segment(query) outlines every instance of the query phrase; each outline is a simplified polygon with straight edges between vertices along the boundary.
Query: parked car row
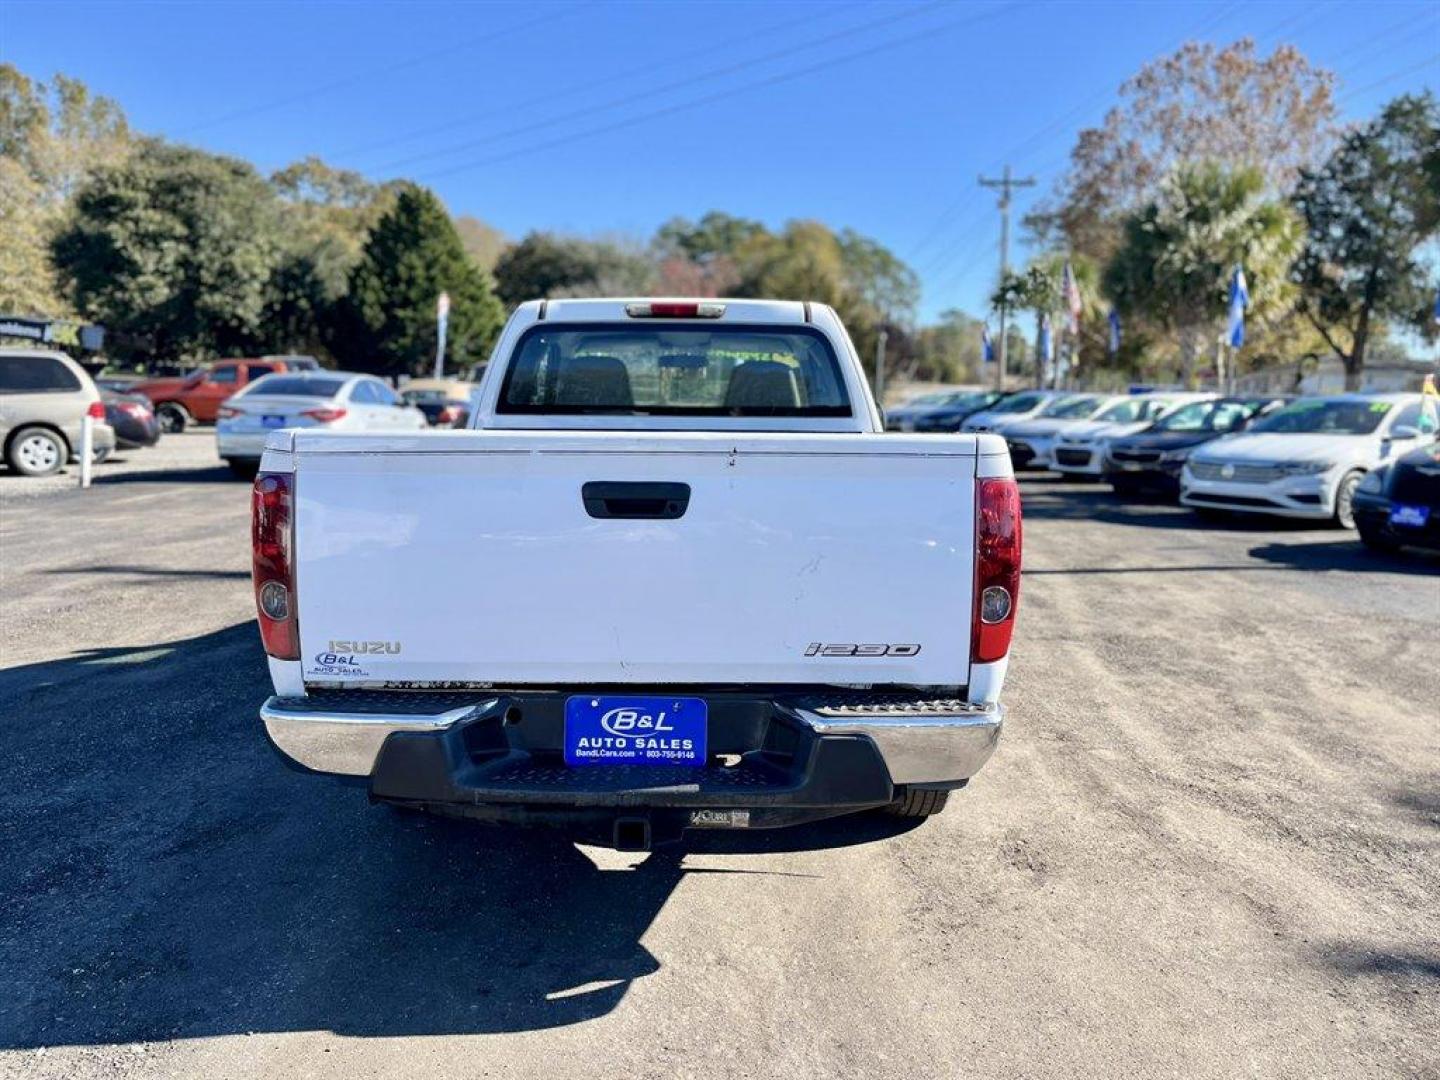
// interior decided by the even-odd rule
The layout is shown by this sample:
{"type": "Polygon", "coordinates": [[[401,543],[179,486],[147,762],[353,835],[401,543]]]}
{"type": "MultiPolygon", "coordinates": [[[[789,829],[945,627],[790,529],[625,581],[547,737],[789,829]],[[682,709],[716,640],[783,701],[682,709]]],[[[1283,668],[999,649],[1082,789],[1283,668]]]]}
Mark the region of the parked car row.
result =
{"type": "Polygon", "coordinates": [[[1214,394],[1161,391],[1116,395],[1027,390],[1009,395],[964,391],[895,409],[886,420],[891,429],[989,431],[1005,436],[1015,469],[1048,469],[1067,477],[1103,480],[1122,496],[1159,495],[1173,498],[1203,514],[1256,513],[1331,521],[1345,528],[1357,528],[1364,543],[1379,550],[1411,545],[1440,549],[1440,451],[1437,447],[1435,406],[1417,394],[1351,394],[1293,399],[1277,395],[1225,397],[1214,394]],[[970,412],[957,420],[953,413],[966,407],[970,412]]]}
{"type": "Polygon", "coordinates": [[[313,357],[273,356],[221,360],[178,376],[153,379],[114,374],[94,377],[64,352],[26,348],[0,348],[0,453],[12,472],[35,476],[57,472],[77,456],[83,419],[88,412],[94,422],[94,461],[104,461],[116,448],[133,449],[154,446],[164,433],[179,433],[198,423],[215,422],[218,453],[238,475],[252,474],[269,431],[281,427],[322,427],[350,431],[418,430],[426,427],[463,428],[468,424],[475,382],[456,379],[412,379],[398,392],[375,375],[324,370],[313,357]]]}
{"type": "Polygon", "coordinates": [[[167,433],[177,433],[198,422],[208,423],[217,421],[223,403],[252,382],[275,373],[318,370],[320,365],[314,358],[301,356],[221,360],[182,377],[144,379],[130,384],[130,392],[146,396],[153,404],[162,430],[167,433]]]}

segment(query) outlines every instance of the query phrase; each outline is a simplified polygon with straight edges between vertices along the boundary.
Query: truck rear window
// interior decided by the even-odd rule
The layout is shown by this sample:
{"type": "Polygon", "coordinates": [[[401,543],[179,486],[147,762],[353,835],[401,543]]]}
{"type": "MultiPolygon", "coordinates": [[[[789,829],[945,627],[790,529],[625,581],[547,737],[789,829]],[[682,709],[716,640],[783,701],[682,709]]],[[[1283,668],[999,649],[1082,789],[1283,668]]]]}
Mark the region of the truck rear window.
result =
{"type": "Polygon", "coordinates": [[[836,354],[822,333],[808,328],[734,325],[697,328],[692,324],[655,323],[642,326],[572,323],[533,327],[522,336],[505,376],[497,408],[498,413],[572,415],[799,416],[831,417],[852,415],[836,354]]]}

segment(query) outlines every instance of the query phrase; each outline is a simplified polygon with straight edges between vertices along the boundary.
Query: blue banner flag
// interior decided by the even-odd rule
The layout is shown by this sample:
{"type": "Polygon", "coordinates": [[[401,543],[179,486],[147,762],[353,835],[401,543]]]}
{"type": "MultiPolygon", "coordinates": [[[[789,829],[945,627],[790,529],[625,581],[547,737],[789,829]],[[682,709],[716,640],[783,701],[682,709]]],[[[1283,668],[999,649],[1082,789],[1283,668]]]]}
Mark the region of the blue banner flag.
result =
{"type": "Polygon", "coordinates": [[[1109,329],[1108,350],[1109,355],[1113,357],[1117,354],[1121,346],[1122,336],[1121,321],[1117,311],[1112,308],[1108,316],[1109,329]]]}
{"type": "Polygon", "coordinates": [[[989,332],[988,325],[982,324],[982,350],[983,362],[988,364],[995,362],[995,352],[994,345],[989,332]]]}
{"type": "Polygon", "coordinates": [[[1227,334],[1229,346],[1239,349],[1244,343],[1245,336],[1244,327],[1244,312],[1249,303],[1248,291],[1242,267],[1237,265],[1233,272],[1230,284],[1229,299],[1229,320],[1227,334]]]}
{"type": "Polygon", "coordinates": [[[1047,368],[1051,361],[1053,353],[1050,319],[1048,314],[1042,314],[1038,320],[1036,349],[1037,357],[1037,365],[1043,370],[1047,368]]]}
{"type": "Polygon", "coordinates": [[[1440,290],[1437,290],[1436,300],[1434,314],[1434,321],[1438,324],[1440,324],[1440,290]]]}

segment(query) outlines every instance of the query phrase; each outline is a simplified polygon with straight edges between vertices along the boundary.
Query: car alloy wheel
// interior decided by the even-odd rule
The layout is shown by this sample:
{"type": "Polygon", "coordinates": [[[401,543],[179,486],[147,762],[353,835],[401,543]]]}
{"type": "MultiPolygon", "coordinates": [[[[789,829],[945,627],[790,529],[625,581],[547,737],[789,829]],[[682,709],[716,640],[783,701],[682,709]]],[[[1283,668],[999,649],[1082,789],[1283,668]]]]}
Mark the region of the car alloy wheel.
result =
{"type": "Polygon", "coordinates": [[[1354,493],[1362,478],[1362,473],[1352,472],[1342,478],[1336,490],[1334,516],[1336,524],[1345,529],[1356,529],[1353,507],[1354,493]]]}

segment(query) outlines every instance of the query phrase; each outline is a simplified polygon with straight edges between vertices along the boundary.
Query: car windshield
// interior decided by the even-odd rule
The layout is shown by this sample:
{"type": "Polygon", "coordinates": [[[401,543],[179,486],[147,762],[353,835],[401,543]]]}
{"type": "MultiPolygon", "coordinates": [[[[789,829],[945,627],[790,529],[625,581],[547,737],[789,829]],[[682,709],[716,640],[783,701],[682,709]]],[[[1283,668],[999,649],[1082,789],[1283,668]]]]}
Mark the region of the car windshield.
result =
{"type": "Polygon", "coordinates": [[[1323,433],[1346,435],[1364,435],[1373,433],[1394,405],[1393,401],[1354,399],[1332,399],[1312,398],[1295,402],[1266,417],[1251,427],[1251,433],[1323,433]]]}
{"type": "Polygon", "coordinates": [[[299,376],[272,375],[263,378],[252,384],[235,397],[282,396],[300,396],[322,398],[334,397],[344,385],[345,380],[333,378],[311,378],[299,376]]]}
{"type": "Polygon", "coordinates": [[[1157,422],[1154,430],[1166,432],[1183,433],[1225,432],[1232,431],[1259,408],[1259,402],[1222,401],[1218,402],[1194,402],[1184,406],[1157,422]]]}
{"type": "Polygon", "coordinates": [[[958,396],[952,392],[933,392],[919,395],[904,402],[902,408],[943,404],[956,400],[958,396]]]}
{"type": "Polygon", "coordinates": [[[993,406],[990,411],[999,414],[1007,414],[1028,412],[1036,408],[1044,399],[1041,395],[1033,393],[1027,394],[1018,394],[1004,400],[993,406]]]}
{"type": "Polygon", "coordinates": [[[971,393],[953,396],[944,404],[947,409],[966,410],[983,408],[992,397],[984,393],[971,393]]]}
{"type": "Polygon", "coordinates": [[[1042,418],[1078,419],[1087,417],[1093,413],[1097,407],[1098,399],[1090,396],[1076,396],[1057,399],[1048,404],[1038,415],[1042,418]]]}
{"type": "Polygon", "coordinates": [[[442,389],[418,389],[401,391],[401,397],[407,404],[444,404],[451,400],[451,393],[442,389]]]}
{"type": "Polygon", "coordinates": [[[1150,418],[1162,411],[1168,403],[1162,400],[1154,399],[1130,398],[1111,404],[1093,417],[1095,421],[1109,423],[1132,423],[1150,418]]]}
{"type": "Polygon", "coordinates": [[[735,325],[700,328],[670,324],[618,327],[612,324],[574,324],[530,329],[522,339],[504,381],[497,410],[502,413],[553,414],[836,417],[852,415],[836,355],[822,334],[809,329],[735,325]]]}

